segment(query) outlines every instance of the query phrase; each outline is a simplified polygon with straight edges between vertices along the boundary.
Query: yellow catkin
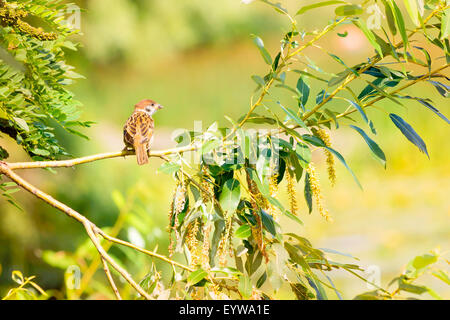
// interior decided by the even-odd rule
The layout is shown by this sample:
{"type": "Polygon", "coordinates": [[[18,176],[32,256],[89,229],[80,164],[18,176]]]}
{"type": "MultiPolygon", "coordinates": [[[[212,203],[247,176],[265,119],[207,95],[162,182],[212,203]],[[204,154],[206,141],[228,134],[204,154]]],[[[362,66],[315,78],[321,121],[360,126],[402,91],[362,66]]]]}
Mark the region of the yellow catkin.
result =
{"type": "Polygon", "coordinates": [[[202,199],[204,203],[208,203],[210,200],[210,194],[214,193],[213,192],[211,186],[211,184],[207,181],[210,180],[205,167],[203,167],[202,170],[202,178],[201,185],[202,189],[201,191],[202,199]]]}
{"type": "Polygon", "coordinates": [[[178,224],[178,219],[177,217],[179,213],[183,211],[186,201],[186,186],[182,181],[176,186],[173,197],[169,211],[169,225],[174,221],[174,225],[168,227],[169,235],[169,255],[172,256],[174,251],[174,240],[172,236],[172,231],[174,231],[176,240],[177,242],[179,239],[179,233],[177,232],[178,224]]]}
{"type": "Polygon", "coordinates": [[[25,11],[20,9],[15,8],[9,4],[4,4],[4,8],[0,8],[0,20],[2,26],[9,26],[17,29],[20,33],[27,34],[33,37],[42,41],[57,40],[57,34],[50,32],[44,32],[42,28],[33,27],[27,23],[22,20],[22,18],[26,18],[29,13],[25,11]]]}
{"type": "Polygon", "coordinates": [[[286,172],[287,188],[287,192],[289,200],[290,210],[292,214],[297,215],[298,207],[298,205],[296,195],[295,180],[288,170],[286,172]]]}
{"type": "MultiPolygon", "coordinates": [[[[181,212],[182,212],[185,206],[186,200],[186,186],[184,182],[181,182],[177,187],[175,194],[174,201],[174,212],[176,215],[181,212]]],[[[175,223],[177,226],[178,221],[176,219],[175,223]]]]}
{"type": "Polygon", "coordinates": [[[256,221],[256,226],[252,226],[252,235],[259,249],[265,258],[267,263],[268,257],[265,247],[262,228],[262,221],[258,213],[261,207],[262,208],[266,209],[267,205],[267,200],[262,196],[257,187],[255,182],[251,178],[247,172],[247,176],[246,176],[248,188],[252,196],[250,200],[252,207],[253,215],[256,221]]]}
{"type": "Polygon", "coordinates": [[[222,267],[226,266],[227,253],[229,252],[229,247],[230,239],[232,235],[231,233],[232,229],[232,218],[230,217],[225,220],[225,229],[221,237],[218,250],[219,258],[219,263],[222,267]]]}
{"type": "Polygon", "coordinates": [[[201,265],[202,260],[201,253],[202,253],[200,248],[199,247],[199,242],[197,238],[197,234],[199,230],[199,223],[198,219],[191,223],[188,227],[187,234],[185,240],[185,242],[191,254],[191,266],[194,266],[201,265]]]}
{"type": "MultiPolygon", "coordinates": [[[[336,175],[334,157],[331,152],[325,149],[324,152],[325,153],[327,166],[328,176],[332,186],[334,186],[336,182],[336,175]]],[[[324,142],[326,146],[331,148],[331,142],[329,134],[324,130],[320,128],[317,130],[315,130],[315,132],[324,142]]]]}
{"type": "MultiPolygon", "coordinates": [[[[271,176],[269,182],[269,189],[270,195],[274,198],[276,198],[278,191],[278,174],[275,174],[271,176]]],[[[271,204],[269,204],[268,209],[268,213],[271,214],[275,221],[279,221],[279,218],[277,209],[271,204]]]]}
{"type": "Polygon", "coordinates": [[[203,241],[202,245],[201,262],[203,269],[208,270],[210,269],[209,258],[210,247],[210,243],[209,239],[211,230],[211,225],[209,224],[204,226],[203,227],[203,241]]]}
{"type": "Polygon", "coordinates": [[[311,162],[307,167],[306,171],[308,172],[311,191],[313,196],[315,200],[317,209],[322,216],[326,218],[326,220],[331,222],[332,220],[327,209],[324,207],[323,202],[323,197],[322,195],[318,177],[317,176],[315,169],[311,162]]]}

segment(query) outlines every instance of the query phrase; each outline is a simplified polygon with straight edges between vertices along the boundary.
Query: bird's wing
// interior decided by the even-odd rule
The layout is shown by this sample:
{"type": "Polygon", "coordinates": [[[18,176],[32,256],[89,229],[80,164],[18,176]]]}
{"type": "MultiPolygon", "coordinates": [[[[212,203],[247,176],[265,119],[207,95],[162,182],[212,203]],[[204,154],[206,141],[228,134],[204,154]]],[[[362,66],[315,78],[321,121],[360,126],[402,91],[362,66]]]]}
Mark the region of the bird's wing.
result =
{"type": "Polygon", "coordinates": [[[140,139],[140,143],[144,144],[149,142],[153,134],[153,120],[150,116],[145,113],[141,112],[134,112],[128,120],[124,128],[124,138],[127,143],[133,145],[136,138],[140,139]]]}

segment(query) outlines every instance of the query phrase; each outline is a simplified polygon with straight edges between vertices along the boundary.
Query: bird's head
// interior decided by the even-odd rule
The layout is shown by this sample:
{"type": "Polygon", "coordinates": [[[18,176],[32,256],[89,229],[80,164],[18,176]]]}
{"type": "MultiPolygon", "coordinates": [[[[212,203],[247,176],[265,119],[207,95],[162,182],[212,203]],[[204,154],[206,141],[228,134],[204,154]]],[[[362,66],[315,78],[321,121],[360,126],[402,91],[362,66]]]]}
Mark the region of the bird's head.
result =
{"type": "Polygon", "coordinates": [[[149,99],[146,99],[139,102],[135,105],[135,111],[138,111],[145,112],[150,115],[152,115],[158,110],[163,108],[163,106],[162,106],[153,100],[149,99]]]}

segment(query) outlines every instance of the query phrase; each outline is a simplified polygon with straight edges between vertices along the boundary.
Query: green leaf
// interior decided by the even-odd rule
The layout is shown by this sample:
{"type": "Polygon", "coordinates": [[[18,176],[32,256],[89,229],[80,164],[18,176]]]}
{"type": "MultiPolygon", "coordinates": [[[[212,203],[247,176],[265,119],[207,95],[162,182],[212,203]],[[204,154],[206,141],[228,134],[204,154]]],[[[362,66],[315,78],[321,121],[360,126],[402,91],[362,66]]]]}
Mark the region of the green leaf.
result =
{"type": "Polygon", "coordinates": [[[335,13],[336,15],[341,16],[349,16],[362,14],[364,12],[361,6],[359,5],[344,5],[336,8],[335,13]]]}
{"type": "Polygon", "coordinates": [[[450,10],[448,7],[447,9],[443,11],[442,16],[441,23],[441,27],[440,40],[446,40],[446,38],[448,42],[448,38],[450,33],[450,10]]]}
{"type": "Polygon", "coordinates": [[[434,254],[425,254],[420,256],[416,256],[413,260],[409,262],[406,268],[406,272],[405,273],[408,278],[416,278],[421,274],[432,264],[436,263],[438,260],[438,255],[434,254]]]}
{"type": "Polygon", "coordinates": [[[384,167],[386,167],[386,158],[384,153],[375,141],[368,137],[364,130],[356,126],[352,125],[350,125],[350,127],[357,131],[364,139],[375,156],[380,160],[384,167]]]}
{"type": "Polygon", "coordinates": [[[396,36],[397,32],[395,20],[392,8],[387,2],[386,0],[382,0],[383,4],[385,8],[386,17],[387,19],[389,28],[392,34],[396,36]]]}
{"type": "Polygon", "coordinates": [[[447,273],[446,271],[442,270],[439,270],[432,272],[432,275],[446,283],[446,284],[450,286],[450,278],[447,273]]]}
{"type": "Polygon", "coordinates": [[[403,41],[405,53],[405,57],[406,55],[406,50],[409,45],[409,42],[407,33],[403,17],[401,12],[395,1],[391,0],[387,0],[390,6],[395,18],[396,25],[401,35],[403,41]]]}
{"type": "Polygon", "coordinates": [[[309,98],[310,91],[310,87],[309,86],[305,81],[303,76],[301,76],[298,80],[296,87],[300,95],[299,98],[299,102],[302,109],[304,112],[306,109],[306,105],[309,98]]]}
{"type": "Polygon", "coordinates": [[[360,20],[354,20],[352,21],[364,34],[368,40],[378,53],[382,58],[383,56],[383,52],[381,47],[377,41],[375,36],[373,32],[369,29],[368,28],[365,22],[359,19],[360,20]]]}
{"type": "Polygon", "coordinates": [[[255,35],[251,35],[253,36],[253,40],[255,44],[258,48],[264,60],[268,65],[272,65],[273,63],[272,59],[268,51],[265,49],[263,40],[259,37],[255,35]]]}
{"type": "Polygon", "coordinates": [[[309,214],[311,214],[313,207],[312,192],[308,173],[307,172],[305,176],[304,191],[304,197],[308,207],[309,214]]]}
{"type": "Polygon", "coordinates": [[[369,120],[366,114],[362,108],[359,104],[351,100],[345,99],[354,106],[358,111],[361,115],[363,119],[366,123],[369,123],[369,120]]]}
{"type": "Polygon", "coordinates": [[[419,17],[419,12],[417,4],[417,0],[404,0],[405,5],[408,12],[411,18],[411,19],[415,25],[415,26],[419,27],[421,25],[419,17]]]}
{"type": "Polygon", "coordinates": [[[264,272],[257,281],[256,286],[258,289],[264,284],[267,279],[267,272],[264,272]]]}
{"type": "Polygon", "coordinates": [[[158,169],[158,171],[165,174],[171,174],[177,172],[181,167],[179,164],[170,162],[164,162],[158,169]]]}
{"type": "Polygon", "coordinates": [[[247,299],[251,297],[253,289],[252,286],[250,278],[247,276],[241,276],[240,279],[238,287],[239,292],[240,292],[243,297],[243,298],[247,299]]]}
{"type": "Polygon", "coordinates": [[[299,160],[300,165],[305,169],[306,169],[311,161],[312,157],[312,153],[310,149],[306,144],[298,143],[297,142],[296,149],[296,153],[299,160]]]}
{"type": "Polygon", "coordinates": [[[13,119],[17,124],[18,126],[19,124],[19,127],[27,132],[31,131],[30,130],[28,125],[25,120],[17,117],[13,117],[13,119]]]}
{"type": "Polygon", "coordinates": [[[398,115],[391,113],[389,116],[393,122],[406,138],[412,143],[418,147],[421,152],[425,153],[428,157],[429,159],[429,156],[425,142],[422,139],[412,127],[398,115]]]}
{"type": "Polygon", "coordinates": [[[254,75],[250,77],[257,83],[257,84],[261,86],[265,86],[265,83],[263,78],[257,75],[254,75]]]}
{"type": "Polygon", "coordinates": [[[325,146],[325,148],[337,157],[346,168],[351,174],[353,177],[355,181],[360,188],[361,189],[363,189],[362,186],[354,173],[351,169],[346,162],[344,158],[340,153],[333,149],[325,146]]]}
{"type": "Polygon", "coordinates": [[[309,131],[309,129],[303,121],[303,120],[298,117],[294,111],[288,108],[283,106],[280,102],[277,102],[286,114],[300,126],[309,131]]]}
{"type": "Polygon", "coordinates": [[[198,283],[206,277],[208,276],[208,273],[204,270],[200,268],[200,269],[197,270],[193,272],[188,276],[187,281],[187,285],[190,286],[194,285],[198,283]]]}
{"type": "Polygon", "coordinates": [[[50,155],[50,152],[46,150],[37,148],[36,148],[31,151],[31,152],[37,155],[43,156],[45,157],[50,155]]]}
{"type": "Polygon", "coordinates": [[[307,5],[303,7],[297,11],[296,15],[300,15],[305,13],[312,9],[333,5],[337,4],[346,3],[345,1],[323,1],[323,2],[307,5]]]}
{"type": "Polygon", "coordinates": [[[210,152],[221,145],[223,141],[215,139],[213,140],[209,140],[205,142],[202,146],[201,151],[202,154],[206,154],[210,152]]]}
{"type": "Polygon", "coordinates": [[[241,192],[240,184],[238,180],[232,178],[226,181],[223,186],[222,191],[219,197],[219,202],[223,210],[228,212],[230,214],[234,212],[238,206],[239,202],[240,202],[241,192]]]}
{"type": "Polygon", "coordinates": [[[246,239],[250,237],[252,235],[252,231],[251,227],[247,224],[245,224],[241,226],[235,231],[235,237],[242,239],[246,239]]]}
{"type": "Polygon", "coordinates": [[[261,208],[260,213],[263,225],[275,238],[276,236],[276,231],[274,222],[273,217],[266,212],[262,209],[261,208]]]}

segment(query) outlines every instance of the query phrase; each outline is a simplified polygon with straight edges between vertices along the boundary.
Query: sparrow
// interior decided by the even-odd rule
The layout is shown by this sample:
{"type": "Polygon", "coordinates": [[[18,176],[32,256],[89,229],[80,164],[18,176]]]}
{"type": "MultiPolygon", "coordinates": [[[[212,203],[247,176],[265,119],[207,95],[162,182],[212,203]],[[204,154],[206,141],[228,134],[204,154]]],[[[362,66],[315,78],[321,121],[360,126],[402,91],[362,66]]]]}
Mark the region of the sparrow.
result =
{"type": "Polygon", "coordinates": [[[141,101],[134,106],[134,111],[125,124],[124,129],[124,142],[127,148],[131,148],[135,150],[138,165],[143,165],[148,163],[148,152],[153,141],[154,123],[152,116],[159,109],[163,108],[161,105],[150,99],[146,99],[141,101]]]}

